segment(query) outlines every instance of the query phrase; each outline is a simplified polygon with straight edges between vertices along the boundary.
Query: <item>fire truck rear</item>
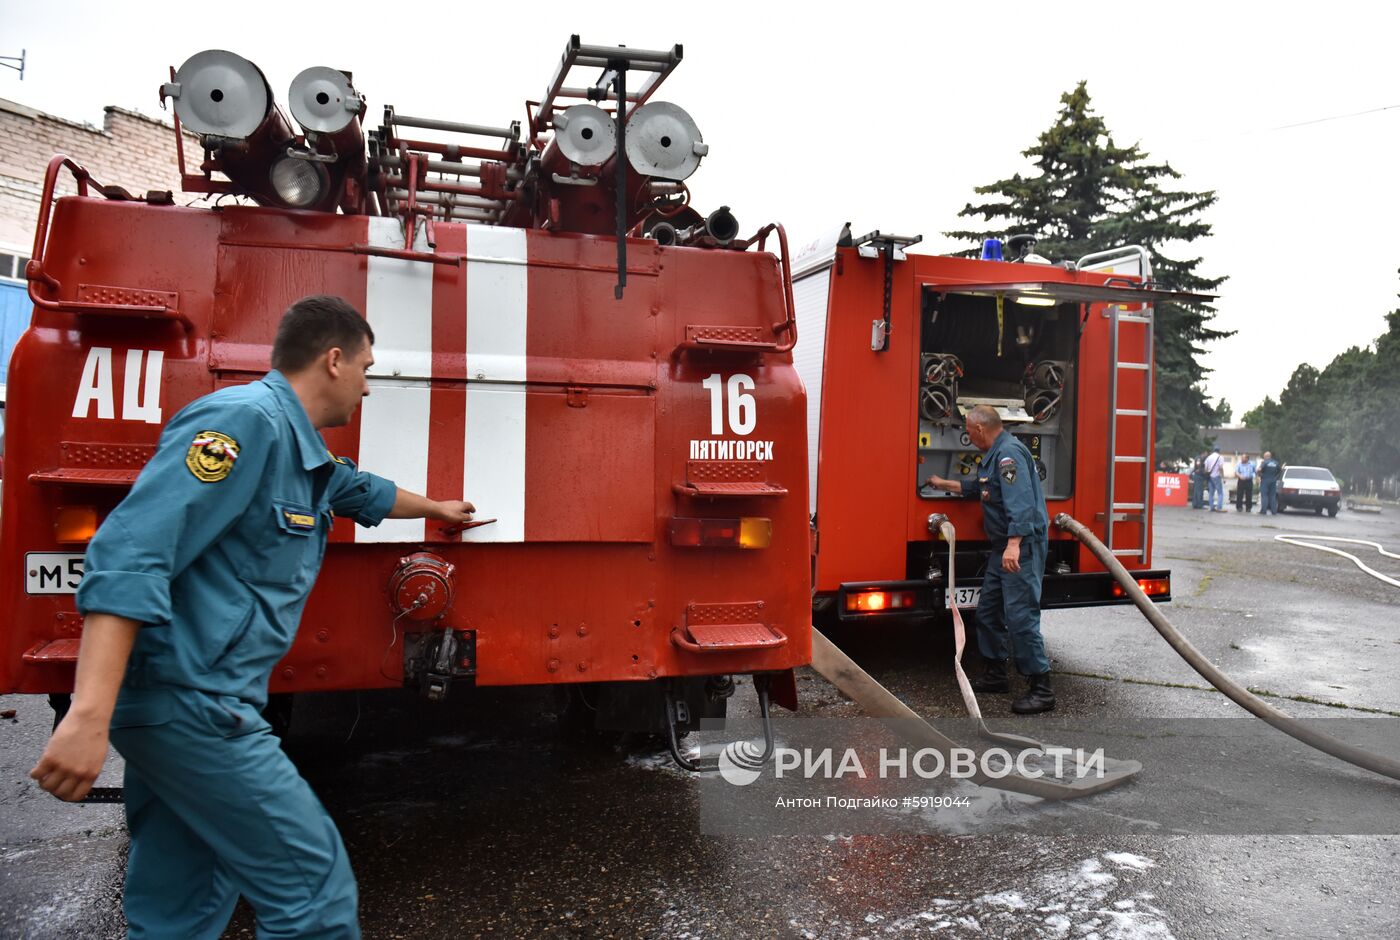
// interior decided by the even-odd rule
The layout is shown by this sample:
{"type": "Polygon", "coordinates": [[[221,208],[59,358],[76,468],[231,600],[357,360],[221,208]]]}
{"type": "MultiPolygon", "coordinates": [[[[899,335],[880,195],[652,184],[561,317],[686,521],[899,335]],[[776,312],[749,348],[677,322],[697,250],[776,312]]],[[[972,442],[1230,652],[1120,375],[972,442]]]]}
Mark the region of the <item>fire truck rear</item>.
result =
{"type": "MultiPolygon", "coordinates": [[[[1154,371],[1153,302],[1206,298],[1162,290],[1152,282],[1149,254],[1135,246],[1056,265],[1034,255],[1026,238],[1011,239],[1018,260],[976,260],[913,254],[907,249],[921,239],[873,233],[853,239],[848,228],[808,248],[797,263],[795,291],[801,335],[796,364],[808,391],[809,482],[814,533],[814,609],[824,618],[855,622],[975,607],[988,551],[979,505],[925,485],[931,474],[959,480],[976,473],[982,457],[966,434],[963,417],[974,405],[989,404],[1034,456],[1052,518],[1061,511],[1088,523],[1157,601],[1170,600],[1170,572],[1151,566],[1154,371]],[[950,582],[946,549],[930,529],[933,514],[946,514],[956,528],[955,583],[950,582]]],[[[1049,609],[1128,603],[1123,591],[1080,542],[1052,529],[1041,607],[1049,609]]]]}
{"type": "Polygon", "coordinates": [[[580,686],[604,726],[682,733],[700,718],[722,714],[734,674],[753,674],[762,701],[796,705],[790,670],[811,656],[803,389],[790,359],[796,332],[784,231],[772,224],[743,239],[727,206],[704,216],[691,207],[685,182],[708,148],[684,110],[652,97],[683,53],[585,45],[573,36],[544,96],[527,105],[527,122],[497,127],[411,116],[386,106],[378,129],[361,130],[367,109],[348,73],[312,67],[291,83],[289,121],[256,66],[226,51],[201,52],[171,74],[161,100],[173,100],[184,190],[241,197],[216,208],[180,208],[168,193],[131,194],[99,183],[60,155],[49,166],[28,280],[35,315],[11,362],[0,584],[12,605],[0,633],[0,692],[69,692],[83,624],[73,605],[86,543],[150,458],[162,424],[191,399],[264,374],[280,313],[305,294],[340,294],[365,313],[377,336],[370,394],[352,425],[325,434],[331,452],[434,498],[466,496],[489,523],[454,532],[420,520],[389,520],[373,530],[338,519],[293,649],[272,675],[272,693],[411,686],[439,699],[455,684],[580,686]],[[183,152],[181,128],[199,135],[202,159],[183,152]],[[68,173],[79,194],[54,199],[68,173]]]}

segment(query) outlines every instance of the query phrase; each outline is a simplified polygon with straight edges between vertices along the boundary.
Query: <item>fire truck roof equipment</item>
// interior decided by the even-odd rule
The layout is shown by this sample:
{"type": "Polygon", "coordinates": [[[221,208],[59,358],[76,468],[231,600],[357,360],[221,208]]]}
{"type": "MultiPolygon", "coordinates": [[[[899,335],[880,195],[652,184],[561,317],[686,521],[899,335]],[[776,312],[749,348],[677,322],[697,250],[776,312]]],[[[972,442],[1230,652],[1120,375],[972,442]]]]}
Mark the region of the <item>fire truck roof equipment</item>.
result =
{"type": "Polygon", "coordinates": [[[246,138],[255,131],[273,105],[269,86],[262,72],[252,62],[231,52],[214,49],[198,53],[188,59],[176,73],[171,83],[164,86],[165,95],[174,99],[176,114],[188,129],[198,134],[232,138],[246,138]]]}

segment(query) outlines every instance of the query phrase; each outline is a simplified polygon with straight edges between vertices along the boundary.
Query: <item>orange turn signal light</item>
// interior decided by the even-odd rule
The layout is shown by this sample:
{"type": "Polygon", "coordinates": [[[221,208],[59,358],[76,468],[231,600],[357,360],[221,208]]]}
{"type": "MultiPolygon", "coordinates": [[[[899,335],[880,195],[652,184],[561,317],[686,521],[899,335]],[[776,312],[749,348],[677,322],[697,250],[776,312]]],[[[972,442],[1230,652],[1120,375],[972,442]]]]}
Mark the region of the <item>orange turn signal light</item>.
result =
{"type": "Polygon", "coordinates": [[[705,519],[676,517],[671,520],[671,544],[680,547],[726,547],[746,549],[762,549],[770,546],[772,539],[772,520],[767,518],[749,517],[729,519],[705,519]]]}
{"type": "MultiPolygon", "coordinates": [[[[1170,593],[1170,580],[1165,578],[1151,579],[1140,579],[1136,582],[1143,592],[1150,597],[1155,596],[1163,596],[1170,593]]],[[[1126,592],[1122,586],[1115,582],[1112,586],[1112,597],[1119,598],[1126,596],[1126,592]]]]}
{"type": "Polygon", "coordinates": [[[904,610],[915,606],[916,599],[914,591],[899,591],[867,590],[846,593],[845,607],[848,612],[878,612],[904,610]]]}
{"type": "Polygon", "coordinates": [[[54,529],[56,542],[67,544],[84,544],[91,540],[98,527],[97,509],[92,506],[60,506],[55,513],[54,529]]]}

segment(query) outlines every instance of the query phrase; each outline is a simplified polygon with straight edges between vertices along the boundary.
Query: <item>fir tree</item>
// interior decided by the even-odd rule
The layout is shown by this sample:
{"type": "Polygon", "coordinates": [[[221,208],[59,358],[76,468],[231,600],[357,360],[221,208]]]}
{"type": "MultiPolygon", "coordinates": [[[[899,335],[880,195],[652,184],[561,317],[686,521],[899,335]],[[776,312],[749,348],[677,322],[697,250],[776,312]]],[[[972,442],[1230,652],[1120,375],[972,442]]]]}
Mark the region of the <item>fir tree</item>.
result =
{"type": "MultiPolygon", "coordinates": [[[[1072,260],[1086,254],[1123,245],[1141,244],[1151,252],[1154,278],[1162,288],[1210,293],[1226,278],[1209,278],[1197,272],[1201,257],[1178,258],[1163,253],[1168,249],[1175,251],[1209,235],[1212,227],[1199,216],[1217,200],[1214,191],[1192,192],[1174,188],[1181,175],[1165,162],[1155,164],[1137,144],[1126,147],[1116,145],[1103,119],[1093,111],[1084,81],[1073,90],[1061,96],[1062,107],[1055,122],[1023,156],[1031,159],[1038,173],[1027,177],[1020,174],[975,189],[976,194],[996,198],[963,208],[960,217],[979,217],[996,228],[945,232],[948,237],[977,241],[1023,232],[1037,236],[1036,253],[1053,259],[1072,260]]],[[[1208,326],[1216,314],[1211,306],[1161,303],[1155,307],[1156,413],[1157,451],[1164,458],[1191,456],[1205,443],[1200,430],[1221,420],[1219,412],[1208,403],[1202,384],[1208,370],[1199,361],[1205,343],[1231,335],[1208,326]]]]}

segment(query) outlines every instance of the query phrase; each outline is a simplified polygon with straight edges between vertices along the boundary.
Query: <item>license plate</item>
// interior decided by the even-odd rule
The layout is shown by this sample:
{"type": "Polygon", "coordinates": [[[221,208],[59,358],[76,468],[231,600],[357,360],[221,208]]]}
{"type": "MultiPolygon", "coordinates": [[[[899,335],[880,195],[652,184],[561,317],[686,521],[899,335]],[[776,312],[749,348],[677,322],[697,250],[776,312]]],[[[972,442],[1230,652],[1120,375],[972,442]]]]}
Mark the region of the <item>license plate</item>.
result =
{"type": "Polygon", "coordinates": [[[1310,496],[1319,496],[1324,495],[1323,490],[1301,490],[1301,495],[1310,496]]]}
{"type": "Polygon", "coordinates": [[[957,587],[945,591],[945,603],[947,607],[970,608],[975,608],[980,600],[981,587],[957,587]]]}
{"type": "Polygon", "coordinates": [[[25,554],[25,592],[31,595],[75,594],[83,576],[84,554],[39,552],[33,552],[25,554]]]}

